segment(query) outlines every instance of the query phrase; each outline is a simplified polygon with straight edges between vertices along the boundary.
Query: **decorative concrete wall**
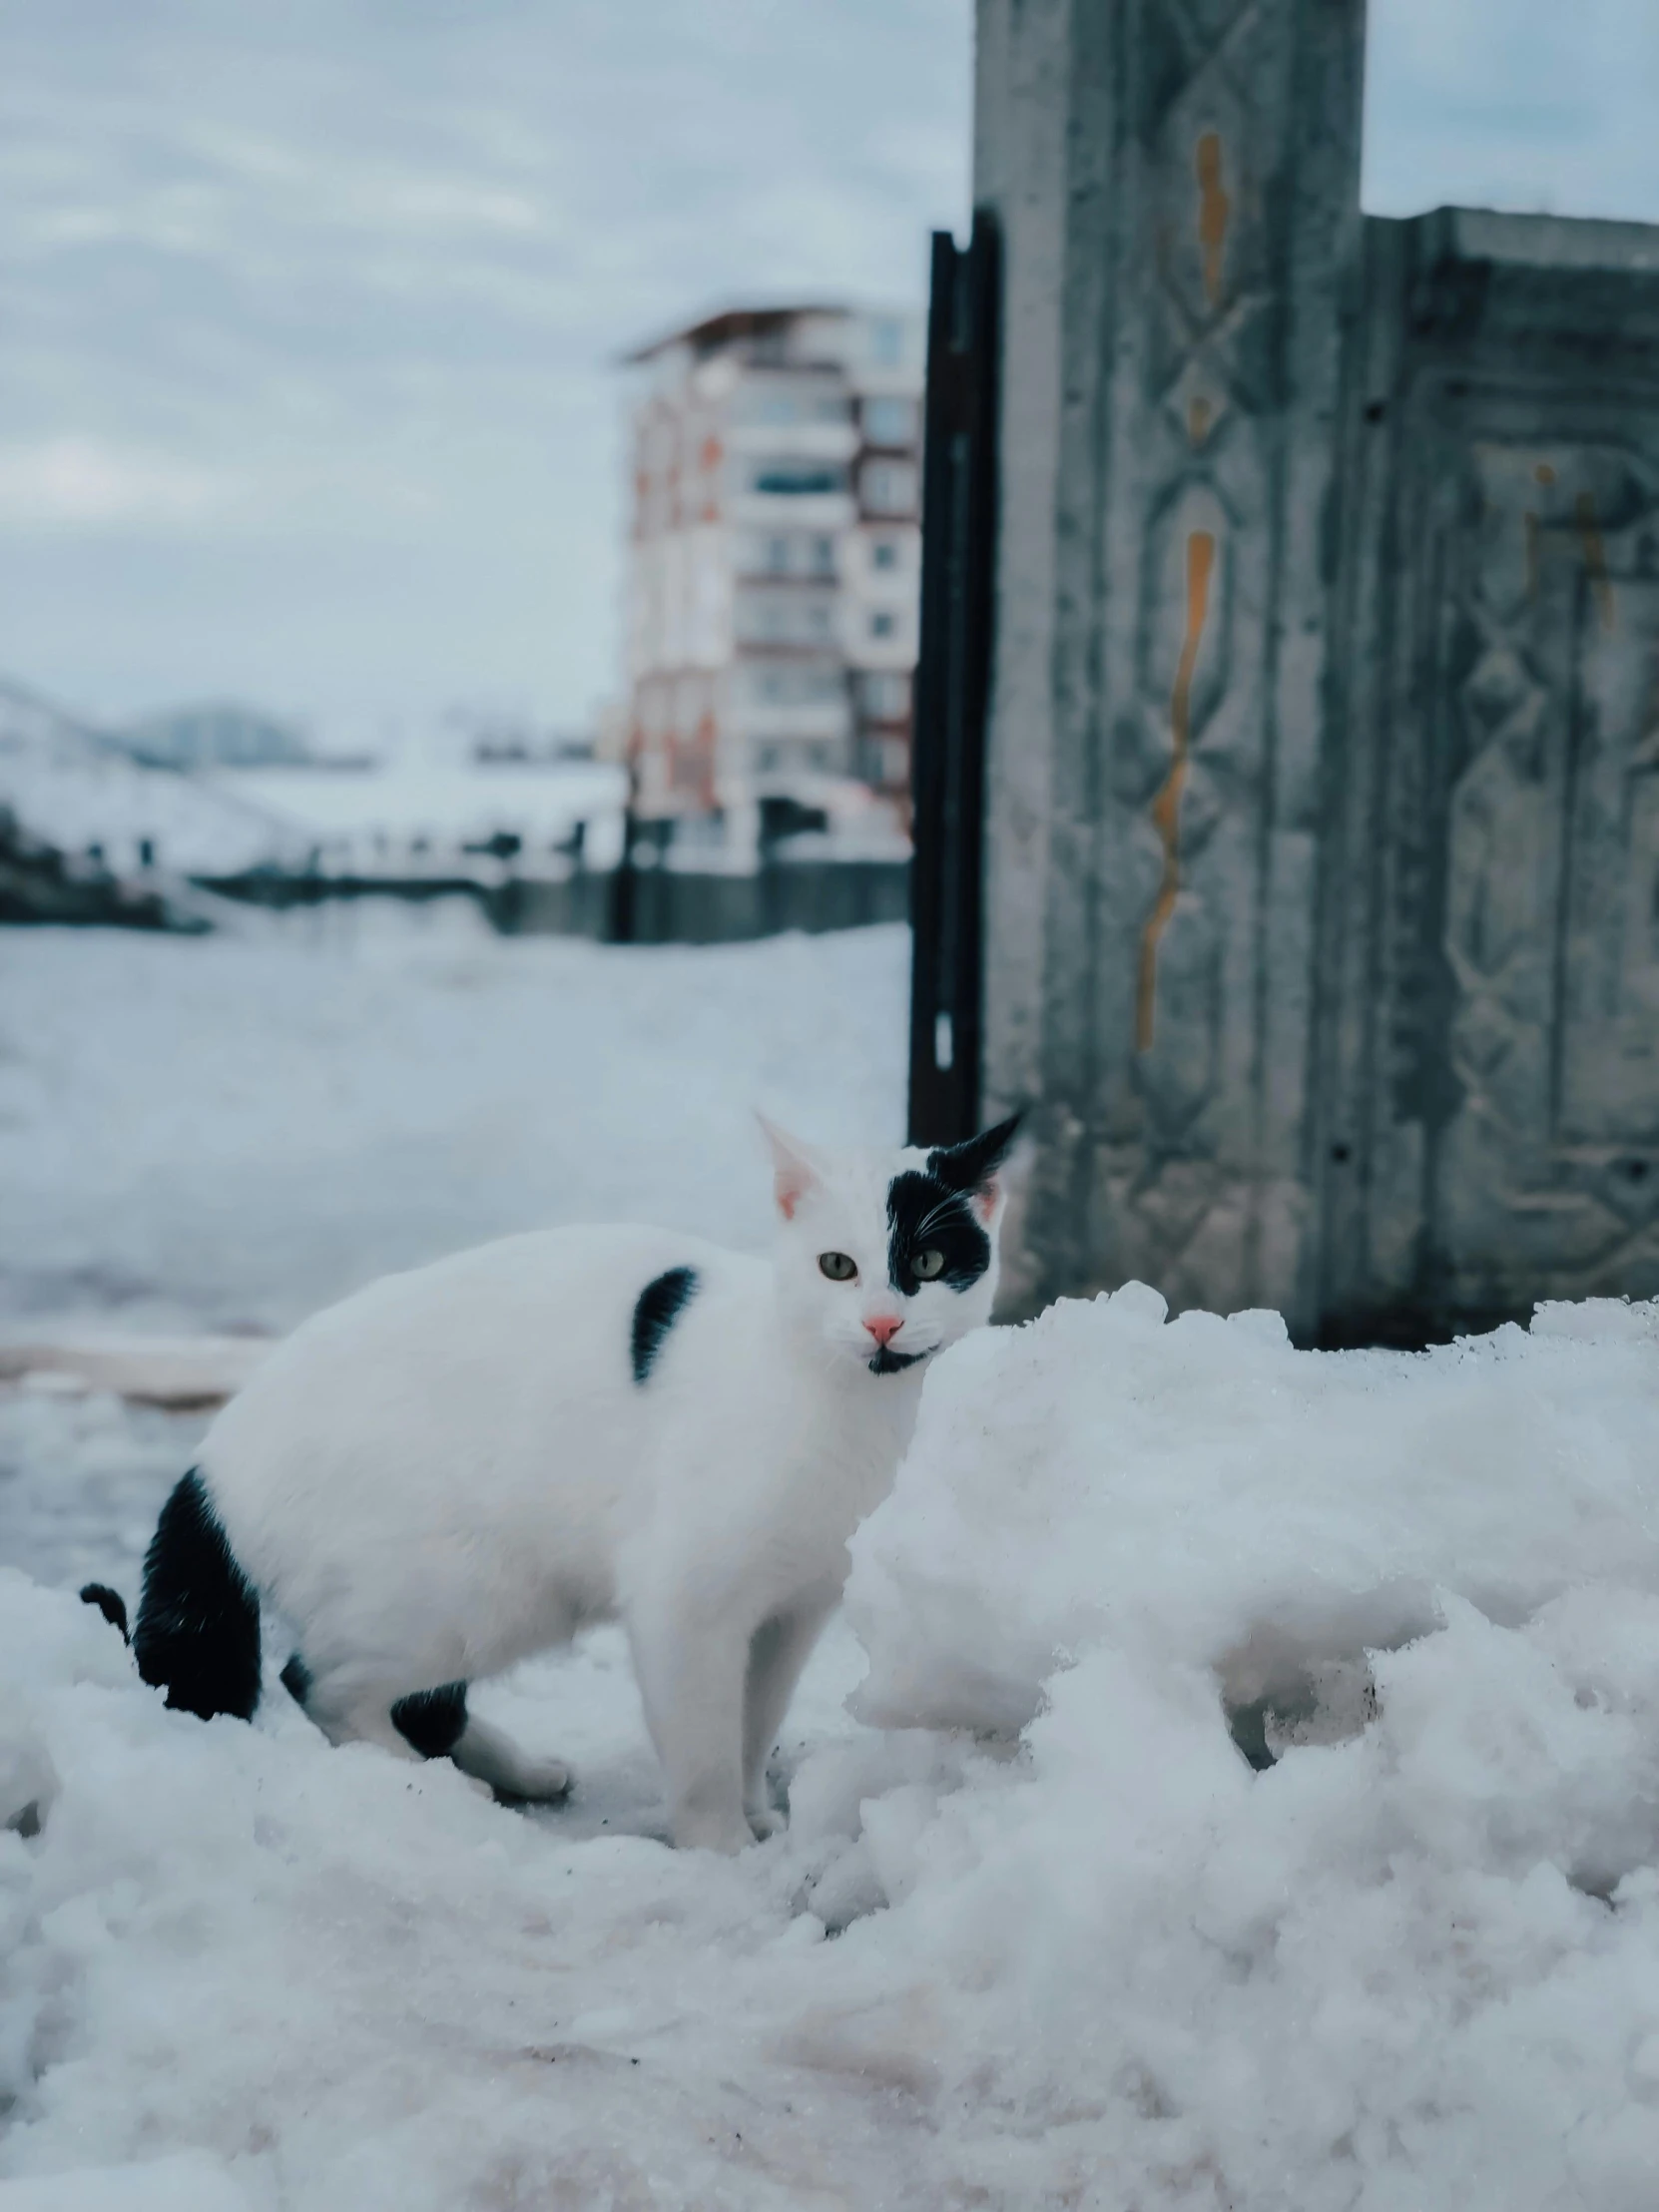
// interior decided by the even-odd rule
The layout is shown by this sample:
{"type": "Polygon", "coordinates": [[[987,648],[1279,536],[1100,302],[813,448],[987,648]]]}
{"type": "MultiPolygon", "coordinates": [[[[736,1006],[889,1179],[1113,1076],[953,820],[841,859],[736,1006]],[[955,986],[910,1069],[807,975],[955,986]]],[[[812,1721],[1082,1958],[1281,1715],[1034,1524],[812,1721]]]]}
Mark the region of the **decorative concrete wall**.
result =
{"type": "Polygon", "coordinates": [[[976,195],[1001,226],[1004,270],[996,609],[988,747],[983,1090],[988,1110],[1029,1105],[1037,1152],[1011,1272],[1018,1305],[1143,1277],[1180,1306],[1278,1306],[1304,1338],[1420,1337],[1566,1294],[1659,1290],[1659,231],[1460,214],[1383,224],[1358,212],[1364,0],[980,0],[976,195]]]}

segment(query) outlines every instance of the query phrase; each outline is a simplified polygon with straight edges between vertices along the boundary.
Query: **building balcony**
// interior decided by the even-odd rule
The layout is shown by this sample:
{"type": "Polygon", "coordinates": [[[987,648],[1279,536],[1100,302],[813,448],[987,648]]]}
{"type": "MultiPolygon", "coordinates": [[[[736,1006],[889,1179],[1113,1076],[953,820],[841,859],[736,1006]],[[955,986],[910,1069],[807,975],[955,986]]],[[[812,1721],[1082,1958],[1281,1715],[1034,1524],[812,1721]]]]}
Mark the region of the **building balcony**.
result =
{"type": "Polygon", "coordinates": [[[765,739],[784,743],[850,738],[854,721],[849,699],[835,701],[794,704],[744,701],[732,703],[723,719],[731,734],[753,745],[765,739]]]}
{"type": "Polygon", "coordinates": [[[847,529],[854,519],[854,504],[851,492],[764,491],[745,489],[729,493],[724,512],[735,525],[765,532],[787,528],[832,533],[847,529]]]}
{"type": "Polygon", "coordinates": [[[850,422],[804,424],[752,422],[729,425],[724,435],[727,453],[749,459],[778,459],[848,463],[859,448],[859,434],[850,422]]]}

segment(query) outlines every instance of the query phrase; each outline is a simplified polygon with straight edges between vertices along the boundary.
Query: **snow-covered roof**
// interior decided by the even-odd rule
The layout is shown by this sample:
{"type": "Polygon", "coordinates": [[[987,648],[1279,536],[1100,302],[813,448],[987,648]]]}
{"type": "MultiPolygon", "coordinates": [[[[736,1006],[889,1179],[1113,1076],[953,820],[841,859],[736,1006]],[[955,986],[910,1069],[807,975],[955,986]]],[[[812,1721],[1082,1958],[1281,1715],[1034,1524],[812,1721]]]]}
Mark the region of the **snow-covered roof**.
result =
{"type": "Polygon", "coordinates": [[[180,874],[231,874],[267,862],[303,857],[291,828],[228,786],[137,762],[119,746],[16,685],[0,682],[0,801],[31,833],[63,852],[80,853],[99,844],[116,867],[134,864],[140,842],[149,840],[157,863],[180,874]]]}
{"type": "Polygon", "coordinates": [[[264,866],[302,869],[319,853],[346,848],[353,866],[369,865],[378,840],[401,852],[420,841],[441,855],[504,834],[518,837],[530,853],[566,843],[578,824],[620,815],[626,800],[627,775],[615,765],[571,762],[531,768],[401,762],[377,769],[280,768],[201,774],[141,763],[118,743],[15,685],[0,682],[0,801],[33,835],[64,852],[83,853],[96,844],[117,870],[151,863],[179,875],[233,876],[264,866]]]}
{"type": "MultiPolygon", "coordinates": [[[[544,848],[567,840],[577,824],[623,809],[627,791],[626,772],[612,764],[566,763],[534,768],[483,766],[473,768],[417,762],[395,763],[379,770],[275,769],[235,773],[234,786],[268,814],[313,841],[383,836],[403,846],[420,837],[437,846],[478,842],[502,832],[519,836],[528,847],[544,848]]],[[[214,779],[212,789],[225,790],[227,778],[214,779]]]]}

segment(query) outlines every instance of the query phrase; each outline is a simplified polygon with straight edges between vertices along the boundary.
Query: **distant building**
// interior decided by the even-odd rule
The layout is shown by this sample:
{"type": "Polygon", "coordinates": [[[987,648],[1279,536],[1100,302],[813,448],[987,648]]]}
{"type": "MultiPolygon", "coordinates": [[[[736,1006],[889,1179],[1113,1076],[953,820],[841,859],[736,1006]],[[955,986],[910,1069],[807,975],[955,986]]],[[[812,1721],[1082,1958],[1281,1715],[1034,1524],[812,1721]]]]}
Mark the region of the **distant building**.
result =
{"type": "Polygon", "coordinates": [[[625,742],[641,818],[722,821],[735,846],[754,839],[764,802],[809,803],[833,779],[860,779],[903,809],[908,788],[912,677],[917,647],[921,407],[925,329],[921,314],[804,306],[732,310],[673,333],[631,355],[633,507],[628,590],[628,702],[625,742]]]}
{"type": "Polygon", "coordinates": [[[232,703],[208,703],[161,712],[113,733],[116,742],[144,764],[187,771],[222,769],[256,769],[306,764],[312,755],[303,735],[288,724],[260,711],[232,703]]]}

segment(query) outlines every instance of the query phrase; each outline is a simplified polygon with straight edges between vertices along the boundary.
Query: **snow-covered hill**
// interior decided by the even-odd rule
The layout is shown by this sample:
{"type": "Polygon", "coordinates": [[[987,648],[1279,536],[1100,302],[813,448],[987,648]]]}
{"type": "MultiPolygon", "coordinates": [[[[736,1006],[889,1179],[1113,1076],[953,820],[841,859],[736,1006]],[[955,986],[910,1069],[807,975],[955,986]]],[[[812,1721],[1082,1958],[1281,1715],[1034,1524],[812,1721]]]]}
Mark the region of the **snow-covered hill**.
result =
{"type": "Polygon", "coordinates": [[[620,854],[627,776],[614,765],[567,761],[540,767],[435,765],[417,760],[353,767],[306,764],[198,773],[136,758],[128,742],[103,734],[14,684],[0,680],[0,802],[34,837],[69,857],[92,857],[120,877],[232,879],[258,869],[401,880],[437,876],[494,883],[505,874],[555,876],[568,871],[573,841],[580,830],[586,864],[610,868],[620,854]]]}
{"type": "Polygon", "coordinates": [[[124,748],[16,685],[0,680],[0,807],[8,807],[25,830],[63,854],[98,857],[118,876],[158,872],[176,877],[235,873],[265,862],[302,863],[306,846],[301,832],[225,785],[137,762],[124,748]]]}

